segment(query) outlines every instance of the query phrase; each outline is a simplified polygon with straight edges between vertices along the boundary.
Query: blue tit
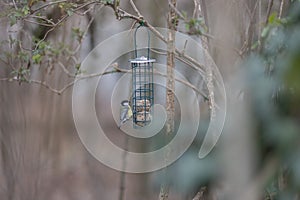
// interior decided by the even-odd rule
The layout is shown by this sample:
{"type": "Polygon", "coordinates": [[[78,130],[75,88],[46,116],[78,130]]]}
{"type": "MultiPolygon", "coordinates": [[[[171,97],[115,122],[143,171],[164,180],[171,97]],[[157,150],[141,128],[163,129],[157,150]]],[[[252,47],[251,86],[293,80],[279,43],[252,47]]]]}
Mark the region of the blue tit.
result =
{"type": "Polygon", "coordinates": [[[132,110],[129,104],[129,101],[128,100],[124,100],[121,102],[120,111],[120,122],[118,128],[120,128],[125,122],[129,120],[132,116],[133,115],[132,110]]]}

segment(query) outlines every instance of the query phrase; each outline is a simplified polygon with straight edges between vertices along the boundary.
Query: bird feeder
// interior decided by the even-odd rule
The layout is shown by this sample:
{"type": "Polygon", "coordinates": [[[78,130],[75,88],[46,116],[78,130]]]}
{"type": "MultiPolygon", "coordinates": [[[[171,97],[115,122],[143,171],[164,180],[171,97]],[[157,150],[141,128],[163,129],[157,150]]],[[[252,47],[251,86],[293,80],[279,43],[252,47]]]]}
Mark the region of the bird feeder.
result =
{"type": "Polygon", "coordinates": [[[132,97],[132,101],[133,121],[134,127],[143,127],[147,125],[151,122],[152,118],[152,111],[151,107],[153,106],[154,100],[153,76],[153,64],[156,60],[150,58],[150,36],[149,31],[147,28],[148,34],[148,41],[147,56],[138,57],[137,47],[136,40],[136,34],[138,30],[143,25],[139,25],[136,29],[134,34],[135,58],[130,60],[129,61],[131,65],[132,75],[132,90],[133,92],[132,97]]]}

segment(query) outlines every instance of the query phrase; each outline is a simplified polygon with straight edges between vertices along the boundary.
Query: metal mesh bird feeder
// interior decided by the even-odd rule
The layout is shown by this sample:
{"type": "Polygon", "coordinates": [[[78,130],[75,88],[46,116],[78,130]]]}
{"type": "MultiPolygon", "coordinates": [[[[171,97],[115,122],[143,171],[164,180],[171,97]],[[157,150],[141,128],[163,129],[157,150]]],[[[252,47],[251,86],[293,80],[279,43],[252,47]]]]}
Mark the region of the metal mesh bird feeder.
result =
{"type": "Polygon", "coordinates": [[[155,61],[155,59],[150,59],[150,34],[147,28],[148,34],[148,40],[147,57],[145,56],[138,57],[137,47],[136,40],[136,36],[137,30],[143,25],[141,25],[136,28],[134,35],[135,55],[135,59],[128,60],[130,61],[132,72],[132,92],[133,90],[132,99],[133,123],[135,127],[142,127],[147,125],[151,122],[152,118],[152,111],[151,106],[152,108],[154,102],[153,73],[153,64],[155,61]]]}

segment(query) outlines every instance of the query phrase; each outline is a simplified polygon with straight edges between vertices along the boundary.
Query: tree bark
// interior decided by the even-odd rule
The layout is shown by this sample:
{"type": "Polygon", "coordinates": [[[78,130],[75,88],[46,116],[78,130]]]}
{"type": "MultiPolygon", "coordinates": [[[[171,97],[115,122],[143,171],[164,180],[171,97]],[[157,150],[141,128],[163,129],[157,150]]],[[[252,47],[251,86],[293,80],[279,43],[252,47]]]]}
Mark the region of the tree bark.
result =
{"type": "MultiPolygon", "coordinates": [[[[168,14],[168,26],[169,32],[168,30],[167,59],[167,81],[166,85],[167,87],[166,106],[167,114],[166,133],[167,135],[171,135],[174,131],[174,124],[175,102],[175,97],[174,92],[175,88],[174,75],[175,62],[174,64],[175,54],[175,36],[177,24],[177,17],[175,12],[171,7],[170,10],[168,14]]],[[[175,8],[176,6],[176,0],[171,0],[170,4],[171,2],[175,8]]]]}
{"type": "MultiPolygon", "coordinates": [[[[175,37],[178,21],[176,13],[174,9],[169,5],[168,19],[167,20],[168,26],[167,59],[167,65],[166,98],[166,110],[167,114],[166,129],[166,138],[169,138],[173,134],[175,125],[174,121],[175,117],[175,93],[174,95],[175,87],[175,77],[174,72],[175,64],[174,59],[175,61],[175,37]]],[[[169,193],[169,180],[167,171],[167,167],[164,171],[165,177],[164,183],[162,183],[161,190],[159,196],[159,200],[167,200],[169,193]]],[[[170,0],[169,3],[176,7],[177,0],[170,0]]],[[[170,150],[169,148],[165,154],[165,161],[169,160],[168,159],[168,153],[170,150]]]]}

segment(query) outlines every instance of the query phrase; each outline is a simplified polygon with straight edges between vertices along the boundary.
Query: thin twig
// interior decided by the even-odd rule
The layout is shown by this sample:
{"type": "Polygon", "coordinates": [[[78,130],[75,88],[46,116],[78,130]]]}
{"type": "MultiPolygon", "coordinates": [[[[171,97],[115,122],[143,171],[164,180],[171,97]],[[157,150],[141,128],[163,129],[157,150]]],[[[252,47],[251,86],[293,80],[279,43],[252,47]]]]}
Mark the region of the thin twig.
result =
{"type": "Polygon", "coordinates": [[[83,8],[93,4],[99,4],[103,5],[104,4],[94,1],[90,1],[92,2],[88,2],[81,5],[73,10],[74,12],[79,10],[83,9],[83,8]]]}
{"type": "Polygon", "coordinates": [[[252,14],[252,13],[248,5],[248,1],[242,1],[242,5],[243,4],[246,11],[249,16],[253,15],[252,14]]]}
{"type": "MultiPolygon", "coordinates": [[[[34,50],[36,50],[41,42],[45,41],[46,37],[47,39],[48,34],[54,30],[65,21],[68,19],[69,15],[68,14],[64,14],[60,20],[56,23],[49,26],[49,27],[53,27],[46,32],[44,36],[36,45],[34,50]]],[[[51,2],[51,3],[46,4],[31,12],[29,16],[36,12],[37,11],[47,7],[53,5],[61,3],[66,2],[66,0],[62,0],[62,1],[51,2]]],[[[92,4],[99,4],[103,5],[103,4],[96,1],[90,1],[92,2],[88,2],[81,5],[75,9],[71,10],[74,12],[78,11],[83,8],[92,4]]]]}
{"type": "Polygon", "coordinates": [[[198,0],[193,0],[194,4],[193,18],[195,19],[197,16],[197,14],[199,10],[199,5],[200,7],[198,0]]]}
{"type": "Polygon", "coordinates": [[[258,40],[260,45],[261,41],[262,26],[261,22],[262,23],[261,21],[262,17],[262,0],[259,0],[259,4],[258,15],[258,24],[259,22],[258,29],[258,35],[259,39],[258,40]]]}
{"type": "MultiPolygon", "coordinates": [[[[202,70],[196,67],[195,65],[197,61],[193,60],[193,58],[190,59],[192,59],[191,61],[193,62],[190,62],[190,61],[183,58],[182,55],[183,54],[175,54],[175,58],[183,63],[184,63],[189,66],[193,68],[199,72],[202,77],[205,77],[206,75],[206,73],[202,70]]],[[[153,51],[155,53],[162,55],[166,55],[167,53],[165,52],[152,49],[150,50],[153,51]]],[[[215,76],[213,74],[213,77],[215,80],[218,86],[221,86],[221,83],[217,80],[215,76]]],[[[216,104],[216,108],[218,108],[219,110],[219,108],[216,104]]],[[[207,100],[206,97],[205,99],[207,100]]]]}
{"type": "Polygon", "coordinates": [[[62,94],[61,90],[58,90],[54,88],[48,84],[44,81],[36,80],[28,80],[28,83],[32,83],[40,85],[59,95],[60,95],[62,94]]]}
{"type": "Polygon", "coordinates": [[[38,25],[49,27],[53,27],[53,25],[49,24],[47,24],[43,23],[30,20],[26,19],[23,20],[26,21],[26,22],[38,25]]]}
{"type": "Polygon", "coordinates": [[[167,52],[165,51],[161,51],[151,48],[150,47],[150,51],[151,51],[157,54],[162,55],[167,55],[167,52]]]}
{"type": "Polygon", "coordinates": [[[15,0],[13,0],[13,4],[16,10],[17,9],[19,8],[17,6],[15,0]]]}
{"type": "Polygon", "coordinates": [[[278,18],[281,19],[283,11],[284,2],[286,1],[282,0],[281,0],[279,13],[278,18]]]}
{"type": "Polygon", "coordinates": [[[255,13],[259,3],[259,0],[256,0],[256,2],[253,9],[251,13],[249,26],[247,32],[247,37],[248,37],[246,41],[246,47],[244,51],[243,53],[242,51],[242,56],[245,52],[249,52],[251,50],[252,40],[254,30],[252,29],[254,29],[255,19],[256,19],[255,17],[255,13]]]}
{"type": "MultiPolygon", "coordinates": [[[[95,4],[83,12],[80,12],[76,10],[76,11],[73,12],[77,14],[77,15],[84,16],[89,12],[94,9],[97,4],[95,4]]],[[[101,4],[102,6],[104,5],[102,4],[101,4]]]]}
{"type": "MultiPolygon", "coordinates": [[[[66,91],[69,87],[73,86],[76,82],[80,80],[92,78],[115,73],[129,73],[132,71],[128,70],[119,68],[114,65],[111,65],[115,67],[114,68],[113,70],[104,72],[102,73],[96,73],[88,75],[78,76],[77,75],[78,78],[64,86],[64,87],[60,89],[56,89],[54,88],[44,81],[36,80],[29,80],[31,79],[26,80],[26,82],[31,83],[38,84],[46,88],[55,93],[60,95],[66,91]]],[[[208,100],[208,99],[207,95],[192,84],[185,80],[175,78],[175,82],[176,81],[185,85],[192,89],[206,100],[208,100]]],[[[62,63],[59,63],[59,65],[68,76],[73,77],[74,75],[69,72],[63,65],[62,63]]],[[[18,81],[19,83],[19,80],[10,78],[0,78],[0,81],[18,81]]],[[[167,77],[167,75],[155,70],[153,74],[159,75],[163,77],[167,77]]]]}
{"type": "Polygon", "coordinates": [[[201,75],[205,75],[204,69],[205,71],[205,66],[199,63],[193,58],[188,55],[184,54],[182,54],[182,52],[177,49],[175,49],[176,57],[177,55],[179,59],[182,58],[183,58],[187,61],[191,63],[189,66],[195,69],[200,72],[201,75]]]}
{"type": "Polygon", "coordinates": [[[0,61],[4,63],[4,64],[9,66],[12,70],[15,70],[14,66],[9,63],[9,61],[6,61],[0,57],[0,61]]]}
{"type": "Polygon", "coordinates": [[[45,17],[45,16],[30,15],[29,14],[28,18],[33,18],[40,19],[45,21],[53,26],[55,26],[55,23],[52,21],[46,18],[45,17]]]}
{"type": "MultiPolygon", "coordinates": [[[[92,24],[95,19],[95,15],[92,15],[92,16],[88,23],[84,32],[81,40],[78,45],[75,49],[74,53],[78,52],[80,50],[81,44],[84,38],[86,38],[88,31],[92,24]]],[[[102,4],[102,6],[101,9],[103,6],[102,4]]]]}
{"type": "Polygon", "coordinates": [[[32,14],[36,13],[36,12],[48,7],[54,5],[62,3],[67,2],[67,0],[60,0],[58,1],[50,2],[41,6],[34,10],[32,10],[30,14],[32,14]]]}
{"type": "Polygon", "coordinates": [[[202,186],[200,190],[193,199],[194,200],[201,200],[206,197],[203,196],[205,195],[205,191],[208,189],[204,186],[203,188],[202,186]]]}
{"type": "MultiPolygon", "coordinates": [[[[143,17],[137,8],[132,0],[130,0],[131,4],[133,8],[138,15],[138,16],[133,15],[127,12],[119,7],[116,8],[109,4],[104,4],[114,9],[118,19],[132,19],[138,22],[139,22],[143,21],[145,26],[147,26],[149,29],[154,35],[165,43],[167,43],[167,38],[163,35],[146,20],[145,21],[143,17]]],[[[176,48],[175,51],[177,59],[178,59],[186,63],[193,68],[194,68],[201,73],[199,74],[205,75],[204,71],[205,67],[189,56],[180,50],[176,48]]],[[[64,21],[68,18],[68,15],[64,15],[57,23],[55,23],[42,17],[32,15],[28,17],[39,18],[40,18],[48,22],[49,23],[53,24],[53,27],[48,30],[44,36],[36,45],[35,49],[37,48],[40,43],[46,39],[47,35],[57,27],[64,21]]],[[[31,14],[36,12],[49,6],[61,3],[66,2],[66,0],[62,0],[60,1],[59,1],[48,3],[38,8],[31,12],[31,14]]],[[[86,6],[94,3],[98,3],[96,1],[92,1],[84,4],[75,10],[81,9],[86,6]]],[[[66,68],[62,68],[65,73],[70,77],[74,77],[75,76],[68,71],[66,71],[66,68]]],[[[44,82],[39,83],[46,87],[44,82]]],[[[59,91],[55,93],[61,93],[62,90],[56,90],[59,91]]],[[[38,81],[34,81],[32,82],[38,83],[38,81]]],[[[80,77],[83,78],[89,78],[87,77],[80,77]]],[[[91,21],[90,21],[88,26],[90,25],[91,21]]],[[[207,37],[211,37],[208,34],[207,37]]]]}
{"type": "Polygon", "coordinates": [[[0,81],[10,81],[12,79],[8,78],[0,78],[0,81]]]}
{"type": "MultiPolygon", "coordinates": [[[[175,81],[176,81],[183,84],[184,85],[185,85],[192,89],[197,93],[202,96],[205,100],[209,100],[208,99],[207,95],[192,84],[185,80],[180,79],[176,78],[175,77],[175,81]]],[[[131,71],[129,70],[123,69],[116,67],[114,68],[119,72],[125,73],[129,73],[131,71]]],[[[167,75],[160,72],[156,70],[154,70],[154,74],[164,77],[167,77],[167,75]]]]}
{"type": "Polygon", "coordinates": [[[45,41],[49,33],[53,31],[57,27],[64,21],[68,18],[68,15],[64,15],[56,24],[45,33],[44,37],[40,40],[39,41],[36,45],[34,50],[37,50],[38,46],[42,43],[41,42],[45,41]]]}
{"type": "MultiPolygon", "coordinates": [[[[206,0],[200,0],[200,9],[201,13],[204,17],[205,24],[207,29],[207,33],[208,32],[210,31],[209,20],[207,10],[206,0]]],[[[214,39],[212,38],[207,38],[210,39],[214,39]]]]}
{"type": "Polygon", "coordinates": [[[127,159],[128,151],[129,137],[125,136],[124,147],[124,149],[122,157],[122,169],[123,169],[120,173],[120,177],[119,194],[119,200],[124,200],[125,189],[125,185],[126,173],[125,171],[127,166],[127,161],[126,163],[127,159]]]}
{"type": "Polygon", "coordinates": [[[171,0],[168,0],[168,3],[170,7],[181,19],[186,20],[186,19],[180,11],[172,4],[171,0]]]}
{"type": "Polygon", "coordinates": [[[138,16],[139,18],[143,18],[143,17],[137,8],[134,2],[132,1],[134,0],[130,0],[130,3],[132,7],[138,16]]]}
{"type": "Polygon", "coordinates": [[[182,51],[183,56],[185,53],[188,41],[189,40],[186,40],[184,46],[183,50],[182,51]]]}
{"type": "Polygon", "coordinates": [[[51,90],[53,92],[59,95],[63,94],[65,91],[76,83],[81,80],[88,79],[101,76],[104,75],[116,73],[118,72],[115,70],[111,70],[113,71],[107,71],[103,73],[98,73],[85,76],[80,77],[69,83],[59,90],[53,88],[45,82],[44,82],[37,80],[28,80],[29,83],[34,83],[39,84],[44,87],[51,90]]]}
{"type": "MultiPolygon", "coordinates": [[[[184,52],[184,48],[180,53],[176,53],[175,56],[176,59],[196,70],[199,71],[199,72],[201,76],[205,76],[205,74],[203,70],[198,68],[198,67],[195,66],[193,62],[197,62],[192,60],[194,59],[191,60],[193,61],[184,59],[184,55],[186,55],[182,52],[184,52]]],[[[165,55],[166,57],[167,53],[166,51],[159,51],[151,48],[151,51],[160,55],[165,55]]]]}
{"type": "Polygon", "coordinates": [[[75,78],[76,76],[76,74],[73,74],[66,69],[62,62],[60,62],[59,60],[58,65],[64,72],[65,73],[66,73],[68,77],[75,78]]]}
{"type": "MultiPolygon", "coordinates": [[[[194,91],[200,95],[206,100],[208,100],[208,98],[206,94],[198,89],[198,88],[193,85],[187,81],[185,81],[181,79],[175,78],[175,82],[176,81],[185,85],[189,87],[194,90],[194,91]]],[[[165,77],[166,77],[168,76],[160,72],[156,71],[154,71],[155,74],[165,77]]]]}

